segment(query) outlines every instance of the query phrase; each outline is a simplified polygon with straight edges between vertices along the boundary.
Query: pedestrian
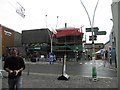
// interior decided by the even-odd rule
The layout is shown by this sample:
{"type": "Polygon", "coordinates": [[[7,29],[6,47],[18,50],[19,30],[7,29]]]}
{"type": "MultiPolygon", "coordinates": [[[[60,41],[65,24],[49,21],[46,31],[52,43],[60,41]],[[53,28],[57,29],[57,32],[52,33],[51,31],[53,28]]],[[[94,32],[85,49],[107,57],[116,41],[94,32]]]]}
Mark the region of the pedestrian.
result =
{"type": "Polygon", "coordinates": [[[22,72],[25,68],[25,64],[23,58],[18,55],[18,51],[17,48],[12,48],[10,51],[10,56],[7,57],[4,63],[4,71],[5,69],[8,73],[8,84],[9,90],[13,90],[17,89],[17,90],[21,88],[22,88],[22,72]]]}
{"type": "Polygon", "coordinates": [[[105,50],[105,60],[109,59],[108,58],[108,50],[105,50]]]}
{"type": "Polygon", "coordinates": [[[104,65],[105,68],[106,63],[107,65],[108,55],[108,50],[106,48],[105,52],[105,56],[104,65]]]}
{"type": "Polygon", "coordinates": [[[104,59],[104,51],[105,50],[101,49],[101,57],[103,61],[104,59]]]}
{"type": "Polygon", "coordinates": [[[109,61],[111,66],[112,64],[112,52],[111,54],[112,49],[113,48],[109,47],[109,61]]]}

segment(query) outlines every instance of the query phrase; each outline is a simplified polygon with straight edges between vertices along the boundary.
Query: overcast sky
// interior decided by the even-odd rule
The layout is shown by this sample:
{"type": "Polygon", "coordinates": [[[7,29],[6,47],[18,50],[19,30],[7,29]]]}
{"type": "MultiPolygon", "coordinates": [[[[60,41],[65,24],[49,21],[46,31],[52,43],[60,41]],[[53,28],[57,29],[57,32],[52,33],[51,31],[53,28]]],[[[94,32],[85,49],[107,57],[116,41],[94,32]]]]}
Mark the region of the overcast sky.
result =
{"type": "MultiPolygon", "coordinates": [[[[70,27],[74,27],[79,28],[84,25],[83,30],[83,31],[87,37],[87,42],[89,42],[89,38],[88,38],[91,33],[87,32],[86,34],[85,29],[86,28],[90,27],[90,23],[89,22],[88,17],[81,3],[80,4],[80,0],[0,0],[0,12],[1,10],[0,17],[0,23],[16,31],[21,32],[22,30],[37,29],[41,28],[45,28],[46,26],[51,29],[51,28],[55,29],[57,24],[57,29],[62,28],[63,28],[65,23],[67,23],[67,26],[70,27]],[[22,18],[20,15],[16,13],[16,9],[17,5],[16,2],[19,2],[21,6],[23,6],[25,9],[25,18],[22,18]],[[59,16],[58,18],[57,20],[57,16],[59,16]],[[47,18],[46,16],[47,14],[47,18]]],[[[94,27],[99,27],[99,31],[106,31],[107,33],[107,35],[99,35],[97,38],[99,39],[95,42],[100,42],[104,43],[108,41],[109,39],[109,35],[112,28],[113,23],[112,22],[110,19],[112,18],[111,8],[112,0],[99,0],[99,3],[95,14],[94,27]]],[[[82,0],[90,16],[91,20],[92,20],[93,16],[93,14],[97,0],[82,0]]]]}

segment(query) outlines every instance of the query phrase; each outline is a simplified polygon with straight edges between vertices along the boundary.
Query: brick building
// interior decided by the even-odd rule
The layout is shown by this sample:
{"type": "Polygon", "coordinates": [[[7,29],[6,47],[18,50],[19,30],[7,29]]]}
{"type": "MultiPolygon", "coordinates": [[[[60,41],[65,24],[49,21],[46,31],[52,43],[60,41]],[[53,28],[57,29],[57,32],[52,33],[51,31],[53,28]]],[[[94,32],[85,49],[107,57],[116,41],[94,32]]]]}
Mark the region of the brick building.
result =
{"type": "Polygon", "coordinates": [[[8,53],[10,47],[16,47],[21,46],[21,34],[20,33],[13,30],[9,28],[2,25],[0,27],[2,28],[0,29],[1,31],[2,45],[2,54],[5,55],[8,53]]]}

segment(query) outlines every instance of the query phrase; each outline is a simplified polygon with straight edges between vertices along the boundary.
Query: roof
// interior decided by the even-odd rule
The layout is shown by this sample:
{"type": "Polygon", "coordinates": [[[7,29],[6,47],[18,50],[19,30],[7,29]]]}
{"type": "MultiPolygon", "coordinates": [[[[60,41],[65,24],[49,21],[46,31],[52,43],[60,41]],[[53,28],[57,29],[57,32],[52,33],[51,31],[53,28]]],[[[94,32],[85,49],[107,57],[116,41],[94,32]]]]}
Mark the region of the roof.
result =
{"type": "Polygon", "coordinates": [[[83,33],[79,31],[81,30],[78,28],[63,28],[65,29],[61,29],[57,30],[56,36],[57,38],[67,36],[83,36],[83,33]]]}

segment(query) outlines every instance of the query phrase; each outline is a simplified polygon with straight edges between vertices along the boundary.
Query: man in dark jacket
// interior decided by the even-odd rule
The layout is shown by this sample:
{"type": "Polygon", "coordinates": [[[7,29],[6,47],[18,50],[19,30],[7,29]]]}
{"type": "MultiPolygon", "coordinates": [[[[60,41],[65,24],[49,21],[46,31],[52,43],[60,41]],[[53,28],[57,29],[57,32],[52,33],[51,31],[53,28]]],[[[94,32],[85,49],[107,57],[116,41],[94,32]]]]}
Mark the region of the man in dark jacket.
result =
{"type": "Polygon", "coordinates": [[[8,57],[6,59],[4,63],[4,68],[8,73],[8,85],[10,90],[14,90],[15,88],[19,89],[17,88],[22,88],[22,72],[25,68],[25,64],[23,58],[19,56],[18,57],[18,52],[17,48],[12,48],[11,51],[11,55],[8,57]]]}

